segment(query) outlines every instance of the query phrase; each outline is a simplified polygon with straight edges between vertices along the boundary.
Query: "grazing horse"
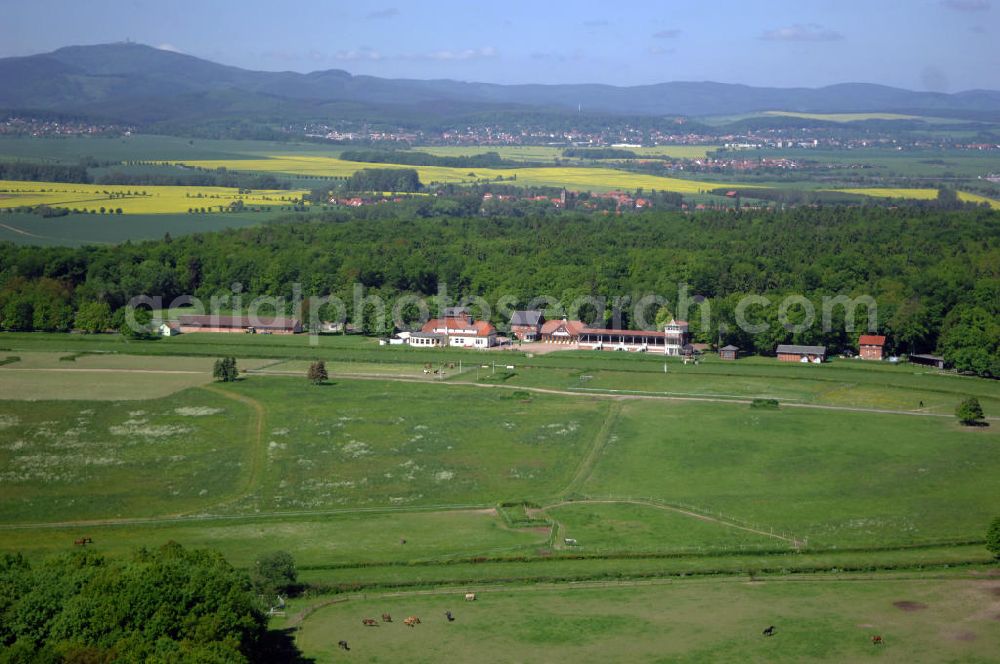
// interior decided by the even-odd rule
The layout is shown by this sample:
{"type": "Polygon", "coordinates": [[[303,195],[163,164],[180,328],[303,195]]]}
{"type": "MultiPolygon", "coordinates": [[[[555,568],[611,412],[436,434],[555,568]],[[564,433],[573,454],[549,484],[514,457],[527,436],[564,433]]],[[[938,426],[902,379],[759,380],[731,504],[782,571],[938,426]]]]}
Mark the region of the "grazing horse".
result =
{"type": "Polygon", "coordinates": [[[88,544],[92,544],[93,542],[92,538],[88,537],[84,537],[75,540],[74,543],[75,546],[85,546],[88,544]]]}
{"type": "Polygon", "coordinates": [[[404,619],[404,624],[410,627],[413,627],[421,622],[419,618],[415,616],[411,616],[404,619]]]}
{"type": "Polygon", "coordinates": [[[387,613],[383,613],[381,617],[383,622],[386,623],[391,623],[392,621],[391,615],[387,613]]]}
{"type": "Polygon", "coordinates": [[[475,593],[465,593],[465,600],[468,601],[475,601],[477,597],[475,593]]]}
{"type": "Polygon", "coordinates": [[[346,651],[350,650],[348,643],[346,640],[341,640],[338,642],[338,646],[342,649],[346,651]]]}
{"type": "Polygon", "coordinates": [[[872,644],[878,646],[878,645],[882,645],[884,644],[883,637],[879,635],[875,635],[873,636],[872,637],[872,644]]]}
{"type": "Polygon", "coordinates": [[[363,618],[362,622],[364,626],[377,626],[377,621],[373,618],[363,618]]]}
{"type": "Polygon", "coordinates": [[[449,622],[453,622],[455,619],[453,616],[451,611],[446,611],[445,613],[446,617],[449,622]]]}
{"type": "Polygon", "coordinates": [[[775,626],[771,625],[763,631],[763,635],[769,637],[774,635],[775,631],[775,626]]]}

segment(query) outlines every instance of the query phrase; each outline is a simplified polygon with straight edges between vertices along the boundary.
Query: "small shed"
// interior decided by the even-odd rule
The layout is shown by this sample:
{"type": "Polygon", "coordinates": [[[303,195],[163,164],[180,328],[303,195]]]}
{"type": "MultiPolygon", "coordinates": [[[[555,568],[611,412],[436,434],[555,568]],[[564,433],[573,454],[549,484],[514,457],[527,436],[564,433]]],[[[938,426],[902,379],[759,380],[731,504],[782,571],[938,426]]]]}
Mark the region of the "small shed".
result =
{"type": "Polygon", "coordinates": [[[927,354],[911,354],[908,358],[911,363],[916,364],[934,367],[938,369],[945,369],[945,361],[944,357],[927,354]]]}
{"type": "Polygon", "coordinates": [[[777,346],[776,353],[779,360],[785,362],[818,363],[822,363],[826,357],[826,346],[813,346],[789,344],[782,344],[777,346]]]}
{"type": "Polygon", "coordinates": [[[738,359],[739,349],[737,346],[731,344],[721,348],[719,351],[719,358],[722,360],[734,360],[738,359]]]}

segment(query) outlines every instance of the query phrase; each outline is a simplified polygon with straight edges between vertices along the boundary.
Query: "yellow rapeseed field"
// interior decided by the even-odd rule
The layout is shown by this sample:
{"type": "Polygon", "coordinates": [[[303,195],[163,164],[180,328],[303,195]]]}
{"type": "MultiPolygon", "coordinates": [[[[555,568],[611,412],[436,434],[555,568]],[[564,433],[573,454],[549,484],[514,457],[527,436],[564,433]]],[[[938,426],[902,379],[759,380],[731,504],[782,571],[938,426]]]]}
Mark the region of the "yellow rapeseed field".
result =
{"type": "MultiPolygon", "coordinates": [[[[932,200],[938,197],[938,190],[934,188],[849,188],[834,190],[841,192],[875,197],[904,198],[918,200],[932,200]]],[[[959,191],[958,195],[959,199],[966,202],[987,203],[994,209],[1000,209],[1000,201],[969,192],[959,191]]]]}
{"type": "Polygon", "coordinates": [[[619,189],[632,190],[639,188],[695,194],[722,187],[732,187],[736,185],[633,173],[607,168],[565,167],[548,167],[513,169],[467,168],[424,166],[410,166],[394,164],[370,164],[325,157],[276,155],[265,159],[184,161],[184,165],[209,169],[223,168],[234,170],[334,177],[347,177],[364,168],[411,168],[417,170],[422,183],[473,183],[480,180],[494,180],[502,178],[518,185],[563,187],[574,190],[606,191],[619,189]]]}
{"type": "Polygon", "coordinates": [[[0,208],[46,205],[74,210],[99,211],[102,207],[109,211],[121,209],[124,214],[152,214],[183,213],[193,208],[216,212],[240,200],[245,207],[267,207],[291,205],[301,201],[304,191],[267,190],[255,190],[248,194],[240,194],[238,189],[222,187],[98,185],[84,184],[17,181],[0,181],[0,208]]]}

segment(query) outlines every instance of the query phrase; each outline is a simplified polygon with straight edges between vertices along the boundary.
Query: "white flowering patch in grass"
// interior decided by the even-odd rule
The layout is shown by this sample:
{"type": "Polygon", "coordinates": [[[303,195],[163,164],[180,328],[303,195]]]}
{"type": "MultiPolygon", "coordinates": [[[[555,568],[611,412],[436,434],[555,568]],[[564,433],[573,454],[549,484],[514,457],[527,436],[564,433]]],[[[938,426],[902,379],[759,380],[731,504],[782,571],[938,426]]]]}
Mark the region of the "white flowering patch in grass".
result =
{"type": "Polygon", "coordinates": [[[173,410],[178,415],[186,417],[202,417],[216,415],[225,411],[221,408],[205,407],[181,407],[173,410]]]}
{"type": "Polygon", "coordinates": [[[353,458],[359,458],[373,454],[372,450],[366,443],[356,440],[352,440],[344,444],[342,448],[341,448],[344,453],[353,458]]]}
{"type": "Polygon", "coordinates": [[[27,447],[27,443],[23,440],[16,440],[4,445],[0,445],[0,449],[5,449],[11,451],[17,451],[23,449],[27,447]]]}
{"type": "Polygon", "coordinates": [[[271,435],[276,436],[285,436],[289,434],[289,429],[285,428],[279,428],[271,431],[271,435]]]}
{"type": "Polygon", "coordinates": [[[142,410],[134,410],[136,411],[131,411],[129,412],[129,416],[133,418],[137,418],[146,415],[146,411],[142,410]]]}
{"type": "Polygon", "coordinates": [[[16,426],[20,423],[20,419],[16,415],[8,414],[0,414],[0,430],[6,429],[11,427],[16,426]]]}
{"type": "Polygon", "coordinates": [[[566,424],[556,423],[546,425],[545,428],[551,430],[556,435],[564,435],[576,432],[579,427],[579,423],[572,421],[566,424]]]}
{"type": "Polygon", "coordinates": [[[454,478],[454,472],[446,470],[442,470],[435,473],[434,478],[436,482],[448,481],[454,478]]]}
{"type": "Polygon", "coordinates": [[[131,436],[140,437],[148,439],[160,439],[173,437],[189,433],[194,430],[192,428],[179,425],[152,425],[143,420],[129,420],[121,425],[117,425],[109,427],[109,433],[115,436],[131,436]]]}

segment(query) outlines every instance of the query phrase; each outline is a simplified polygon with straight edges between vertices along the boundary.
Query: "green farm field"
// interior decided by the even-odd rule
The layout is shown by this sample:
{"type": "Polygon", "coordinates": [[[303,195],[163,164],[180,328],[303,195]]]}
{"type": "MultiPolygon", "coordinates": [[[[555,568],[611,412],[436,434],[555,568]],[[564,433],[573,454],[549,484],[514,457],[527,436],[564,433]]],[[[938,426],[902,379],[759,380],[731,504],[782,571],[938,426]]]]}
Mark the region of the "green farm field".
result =
{"type": "Polygon", "coordinates": [[[131,214],[127,215],[71,214],[65,216],[45,218],[31,213],[9,213],[0,215],[0,241],[41,246],[79,246],[87,244],[116,244],[122,242],[161,239],[168,233],[174,237],[195,233],[212,232],[235,228],[259,225],[280,215],[289,213],[279,209],[256,212],[197,214],[131,214]]]}
{"type": "Polygon", "coordinates": [[[525,587],[479,593],[476,602],[465,603],[459,591],[434,595],[369,596],[327,606],[312,614],[303,624],[295,640],[305,654],[326,662],[341,658],[336,641],[346,638],[351,648],[350,656],[372,661],[463,662],[481,659],[502,662],[550,662],[564,659],[579,662],[689,662],[734,661],[756,662],[845,661],[935,662],[939,661],[990,662],[999,646],[997,581],[964,577],[936,579],[890,578],[859,578],[756,582],[688,580],[650,586],[581,588],[525,587]],[[360,618],[390,612],[397,622],[373,628],[361,627],[360,618]],[[421,624],[412,629],[401,624],[402,617],[411,615],[421,617],[421,624]],[[762,628],[776,625],[774,637],[762,637],[762,628]],[[882,635],[885,645],[873,647],[871,636],[882,635]],[[444,611],[452,611],[456,621],[447,622],[444,611]]]}
{"type": "MultiPolygon", "coordinates": [[[[358,335],[305,335],[283,336],[202,333],[149,341],[128,341],[117,335],[84,335],[49,333],[0,333],[0,355],[19,355],[27,352],[120,354],[138,356],[168,356],[215,357],[231,355],[248,360],[286,360],[287,364],[266,363],[270,371],[304,372],[311,360],[322,359],[329,363],[328,370],[348,374],[403,375],[424,378],[423,367],[455,364],[455,369],[446,369],[445,382],[475,382],[478,365],[515,365],[513,375],[501,382],[505,388],[534,388],[576,392],[583,396],[592,392],[624,396],[730,399],[777,398],[787,404],[904,411],[951,416],[957,403],[970,394],[981,399],[988,416],[1000,417],[1000,384],[904,363],[896,364],[837,359],[820,366],[781,363],[772,358],[744,358],[735,363],[720,361],[709,353],[698,365],[685,365],[675,358],[667,360],[654,354],[597,353],[590,351],[562,351],[542,354],[514,351],[484,353],[459,349],[421,349],[402,346],[380,346],[376,340],[358,335]]],[[[242,368],[260,368],[259,363],[242,368]]]]}
{"type": "Polygon", "coordinates": [[[515,661],[646,661],[784,660],[865,658],[987,661],[997,642],[995,580],[981,539],[1000,499],[1000,435],[995,427],[961,428],[949,413],[964,394],[975,393],[993,417],[999,404],[997,383],[914,367],[837,359],[824,366],[785,365],[764,357],[726,363],[709,358],[695,366],[646,355],[571,351],[540,355],[384,347],[358,336],[272,336],[193,334],[154,341],[126,341],[114,335],[7,334],[0,335],[0,357],[18,357],[0,369],[0,551],[42,556],[67,550],[78,537],[93,537],[95,550],[119,555],[167,541],[219,550],[235,565],[249,569],[260,552],[281,549],[293,554],[310,596],[295,599],[272,627],[297,626],[296,642],[304,654],[328,662],[341,638],[349,639],[353,654],[372,661],[465,661],[486,644],[515,661]],[[212,360],[234,354],[245,372],[236,383],[209,383],[212,360]],[[423,625],[361,628],[360,617],[421,615],[423,625]],[[314,358],[326,359],[331,381],[311,386],[303,374],[314,358]],[[748,398],[777,395],[779,409],[754,409],[748,398]],[[443,380],[423,374],[424,365],[452,364],[443,380]],[[515,368],[495,375],[480,368],[496,359],[515,368]],[[475,603],[460,601],[468,587],[482,593],[475,603]],[[872,633],[884,635],[887,647],[873,651],[872,633]],[[915,602],[927,609],[904,611],[893,602],[915,602]],[[779,625],[774,639],[759,635],[768,624],[779,625]]]}

